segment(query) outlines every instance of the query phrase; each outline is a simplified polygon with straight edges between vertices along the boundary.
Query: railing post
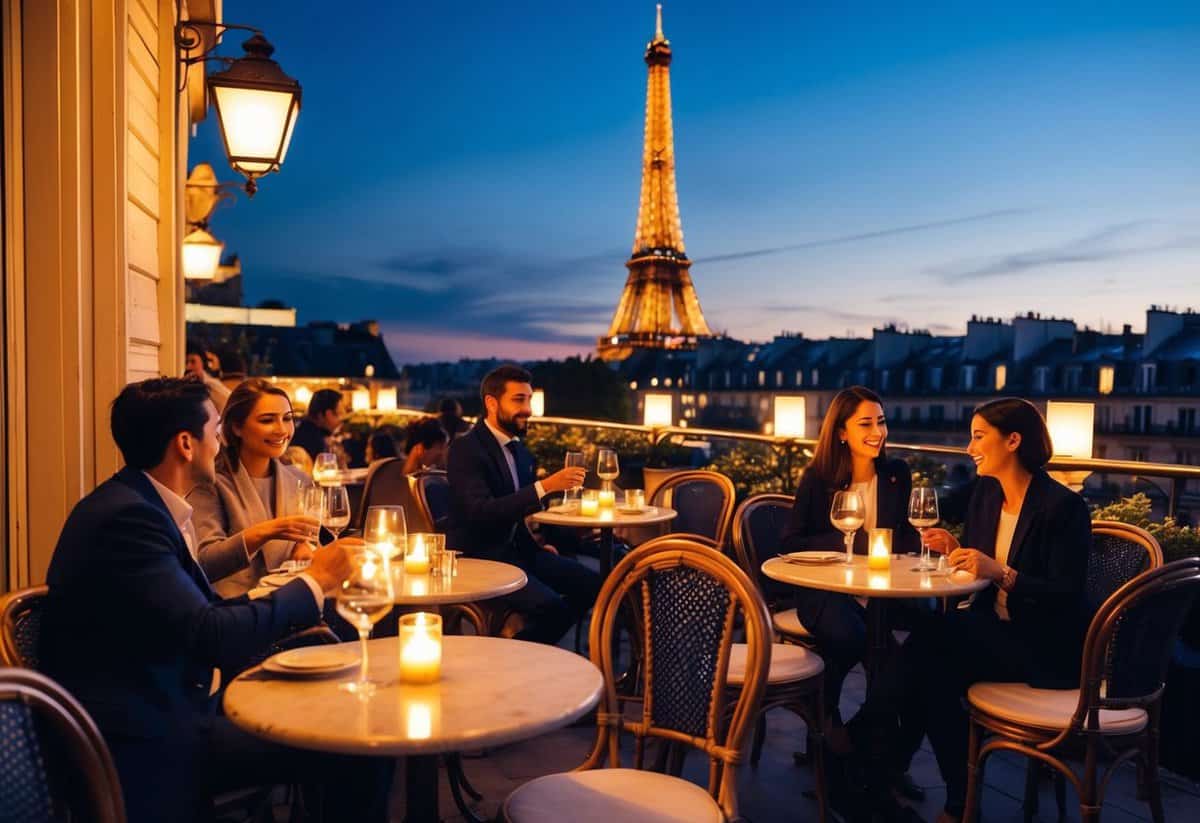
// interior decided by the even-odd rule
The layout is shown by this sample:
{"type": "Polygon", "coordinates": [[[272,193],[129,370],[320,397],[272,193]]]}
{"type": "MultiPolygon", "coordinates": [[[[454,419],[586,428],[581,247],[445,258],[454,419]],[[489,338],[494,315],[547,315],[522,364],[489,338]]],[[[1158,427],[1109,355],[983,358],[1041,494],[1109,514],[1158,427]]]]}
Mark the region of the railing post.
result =
{"type": "Polygon", "coordinates": [[[1186,478],[1172,477],[1171,482],[1171,488],[1168,503],[1167,515],[1170,517],[1175,517],[1178,507],[1183,485],[1186,481],[1186,478]]]}

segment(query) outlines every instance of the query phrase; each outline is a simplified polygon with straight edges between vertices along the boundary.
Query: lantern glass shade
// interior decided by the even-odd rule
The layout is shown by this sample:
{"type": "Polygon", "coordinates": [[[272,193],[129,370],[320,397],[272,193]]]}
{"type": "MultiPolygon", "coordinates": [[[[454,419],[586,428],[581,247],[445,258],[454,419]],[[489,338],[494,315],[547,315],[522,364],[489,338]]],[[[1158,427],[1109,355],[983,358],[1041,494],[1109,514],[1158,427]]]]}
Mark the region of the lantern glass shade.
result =
{"type": "Polygon", "coordinates": [[[366,389],[355,389],[352,393],[351,397],[352,405],[352,410],[356,412],[362,411],[366,411],[370,409],[370,392],[366,389]]]}
{"type": "Polygon", "coordinates": [[[185,279],[212,280],[217,273],[224,244],[217,240],[208,232],[202,229],[197,229],[183,238],[182,251],[182,264],[185,279]]]}
{"type": "Polygon", "coordinates": [[[652,427],[666,427],[672,425],[673,418],[672,414],[673,398],[670,394],[647,393],[644,397],[644,403],[643,424],[652,427]]]}
{"type": "Polygon", "coordinates": [[[376,409],[382,411],[395,411],[397,408],[397,389],[394,387],[382,387],[378,389],[376,399],[376,409]]]}
{"type": "Polygon", "coordinates": [[[545,392],[541,389],[534,389],[531,398],[531,407],[532,415],[536,417],[541,417],[545,415],[545,392]]]}
{"type": "Polygon", "coordinates": [[[277,171],[286,157],[300,108],[301,87],[294,79],[285,74],[270,57],[274,50],[262,35],[256,34],[243,44],[246,55],[235,61],[225,70],[212,75],[208,81],[229,161],[233,168],[252,180],[266,173],[277,171]]]}
{"type": "Polygon", "coordinates": [[[803,438],[806,434],[806,398],[802,396],[775,396],[774,401],[774,410],[773,431],[775,435],[780,437],[803,438]]]}
{"type": "Polygon", "coordinates": [[[1047,425],[1052,440],[1054,456],[1062,457],[1089,458],[1093,457],[1094,404],[1085,402],[1049,401],[1047,405],[1047,425]]]}

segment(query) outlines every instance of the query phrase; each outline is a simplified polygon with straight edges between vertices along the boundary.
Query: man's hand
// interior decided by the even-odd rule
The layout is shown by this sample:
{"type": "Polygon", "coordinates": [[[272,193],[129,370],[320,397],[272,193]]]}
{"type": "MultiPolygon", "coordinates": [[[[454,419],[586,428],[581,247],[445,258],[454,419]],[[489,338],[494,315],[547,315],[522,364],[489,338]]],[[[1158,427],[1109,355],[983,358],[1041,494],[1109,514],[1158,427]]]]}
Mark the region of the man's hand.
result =
{"type": "Polygon", "coordinates": [[[586,469],[581,467],[568,467],[555,472],[542,480],[542,487],[548,493],[561,492],[582,486],[586,476],[586,469]]]}
{"type": "Polygon", "coordinates": [[[352,568],[347,552],[360,551],[366,546],[361,538],[343,538],[320,548],[314,553],[312,561],[306,572],[312,576],[326,593],[334,590],[340,586],[342,582],[350,576],[352,568]]]}

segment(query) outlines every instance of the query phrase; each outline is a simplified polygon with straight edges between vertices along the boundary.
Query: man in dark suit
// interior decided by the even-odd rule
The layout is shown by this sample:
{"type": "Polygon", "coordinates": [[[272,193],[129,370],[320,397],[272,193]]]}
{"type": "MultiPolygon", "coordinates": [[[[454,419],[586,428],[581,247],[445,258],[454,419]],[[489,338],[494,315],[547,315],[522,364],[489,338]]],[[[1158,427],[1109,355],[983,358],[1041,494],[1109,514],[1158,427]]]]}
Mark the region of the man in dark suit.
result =
{"type": "Polygon", "coordinates": [[[468,433],[452,441],[449,454],[450,520],[448,543],[470,556],[501,561],[522,567],[529,579],[525,589],[508,596],[506,604],[523,615],[527,623],[516,638],[554,644],[593,605],[602,583],[600,576],[572,559],[559,556],[553,546],[538,544],[526,525],[524,517],[540,510],[544,496],[582,485],[586,472],[584,468],[565,468],[538,481],[534,458],[521,441],[531,414],[532,378],[528,371],[513,365],[502,365],[486,375],[480,388],[486,414],[468,433]]]}
{"type": "Polygon", "coordinates": [[[219,446],[219,420],[204,383],[191,379],[160,378],[128,385],[113,403],[110,427],[127,465],[76,505],[63,528],[47,574],[49,588],[38,643],[43,670],[75,695],[94,717],[114,756],[130,821],[183,821],[206,817],[212,794],[241,786],[309,778],[330,783],[330,794],[355,805],[356,819],[384,819],[391,764],[307,753],[254,739],[217,714],[219,670],[238,670],[280,638],[319,622],[324,596],[348,574],[347,540],[318,551],[308,571],[265,598],[220,600],[195,561],[195,535],[185,494],[200,480],[214,481],[214,462],[219,446]],[[357,794],[371,797],[365,806],[357,794]]]}
{"type": "Polygon", "coordinates": [[[305,416],[298,422],[291,444],[301,446],[314,460],[319,453],[333,451],[332,437],[341,425],[346,413],[345,403],[340,392],[333,389],[321,389],[314,393],[307,408],[305,416]]]}

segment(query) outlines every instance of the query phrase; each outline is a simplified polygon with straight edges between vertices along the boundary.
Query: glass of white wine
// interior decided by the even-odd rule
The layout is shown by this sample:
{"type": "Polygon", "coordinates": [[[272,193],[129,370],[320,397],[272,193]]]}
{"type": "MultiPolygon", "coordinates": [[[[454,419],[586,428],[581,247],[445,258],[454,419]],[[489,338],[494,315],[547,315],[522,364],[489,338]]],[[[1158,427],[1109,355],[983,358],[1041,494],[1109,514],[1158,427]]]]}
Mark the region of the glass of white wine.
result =
{"type": "Polygon", "coordinates": [[[341,684],[339,688],[365,699],[375,692],[375,684],[368,680],[368,637],[373,626],[393,609],[393,589],[386,561],[380,558],[377,552],[365,546],[349,553],[351,571],[338,590],[336,604],[337,613],[357,629],[361,646],[359,676],[357,680],[341,684]]]}
{"type": "Polygon", "coordinates": [[[857,491],[851,490],[834,492],[830,515],[830,519],[833,526],[845,534],[845,549],[846,555],[845,562],[849,564],[853,563],[853,545],[855,532],[863,526],[865,521],[865,507],[862,497],[857,491]]]}
{"type": "Polygon", "coordinates": [[[915,567],[915,571],[934,571],[938,565],[932,560],[929,547],[925,542],[923,534],[924,529],[936,526],[940,519],[938,499],[936,489],[926,486],[919,486],[911,490],[908,508],[908,519],[911,525],[917,529],[921,536],[921,554],[919,564],[915,567]]]}
{"type": "Polygon", "coordinates": [[[616,451],[611,449],[603,448],[598,450],[596,474],[603,482],[603,489],[612,490],[612,484],[619,476],[620,472],[618,458],[616,451]]]}
{"type": "Polygon", "coordinates": [[[325,486],[324,502],[322,518],[322,524],[332,535],[335,541],[342,531],[349,526],[351,515],[349,499],[345,486],[325,486]]]}
{"type": "MultiPolygon", "coordinates": [[[[565,455],[564,466],[567,468],[577,467],[582,469],[585,465],[585,460],[584,453],[580,451],[567,451],[565,455]]],[[[564,504],[570,503],[579,499],[582,486],[564,490],[563,500],[564,504]]]]}

